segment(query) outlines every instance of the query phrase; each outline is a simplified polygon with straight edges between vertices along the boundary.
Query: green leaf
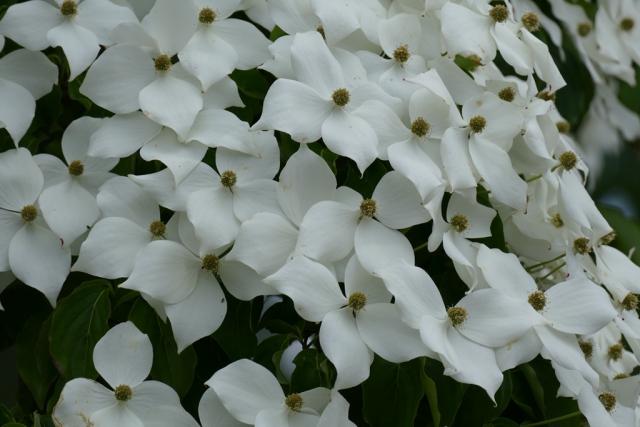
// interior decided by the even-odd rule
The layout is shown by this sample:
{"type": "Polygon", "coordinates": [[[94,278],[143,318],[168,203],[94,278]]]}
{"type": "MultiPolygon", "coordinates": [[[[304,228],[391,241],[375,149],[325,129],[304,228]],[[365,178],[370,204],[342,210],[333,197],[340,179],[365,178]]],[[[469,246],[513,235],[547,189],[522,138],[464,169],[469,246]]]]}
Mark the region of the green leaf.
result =
{"type": "Polygon", "coordinates": [[[423,366],[421,370],[421,381],[424,393],[427,398],[432,417],[433,427],[440,427],[441,416],[438,405],[437,385],[436,385],[435,381],[428,376],[424,368],[425,360],[423,357],[422,362],[423,366]]]}
{"type": "Polygon", "coordinates": [[[495,396],[495,405],[491,400],[484,389],[477,386],[469,386],[465,394],[464,399],[456,417],[456,424],[463,425],[480,425],[493,419],[501,415],[511,400],[512,388],[511,376],[509,372],[505,372],[503,381],[495,396]]]}
{"type": "Polygon", "coordinates": [[[312,348],[303,350],[294,358],[293,362],[296,366],[291,378],[291,389],[295,392],[299,392],[309,390],[318,387],[323,387],[330,388],[335,378],[335,373],[334,369],[324,354],[317,350],[312,348]]]}
{"type": "Polygon", "coordinates": [[[152,378],[170,385],[182,398],[188,392],[193,382],[197,360],[197,356],[193,347],[189,347],[179,354],[177,352],[177,347],[169,325],[163,322],[149,305],[140,298],[132,307],[129,318],[142,332],[148,335],[153,345],[154,357],[151,373],[152,378]]]}
{"type": "Polygon", "coordinates": [[[371,368],[371,374],[368,380],[362,384],[363,396],[363,410],[364,418],[371,427],[386,427],[390,426],[399,427],[413,427],[419,404],[424,394],[421,382],[421,374],[423,363],[419,358],[402,364],[394,364],[386,361],[376,356],[371,368]]]}
{"type": "Polygon", "coordinates": [[[234,360],[252,357],[257,347],[257,339],[253,323],[253,313],[254,301],[240,301],[226,293],[227,305],[227,313],[221,326],[214,332],[213,336],[216,341],[223,349],[230,359],[234,360]]]}
{"type": "MultiPolygon", "coordinates": [[[[599,208],[603,215],[616,232],[616,238],[611,245],[615,247],[626,253],[628,253],[631,249],[640,247],[640,224],[632,219],[624,216],[621,212],[616,209],[607,207],[600,205],[599,208]]],[[[640,250],[636,250],[631,258],[636,264],[640,264],[640,250]]]]}
{"type": "Polygon", "coordinates": [[[483,425],[485,426],[482,427],[519,427],[519,424],[511,420],[504,418],[497,418],[491,422],[483,425]]]}
{"type": "Polygon", "coordinates": [[[47,400],[48,393],[58,374],[50,358],[48,333],[51,323],[51,317],[47,318],[44,322],[42,318],[34,316],[27,323],[21,331],[16,344],[16,355],[18,372],[22,380],[29,389],[39,409],[44,410],[47,400]]]}
{"type": "Polygon", "coordinates": [[[438,408],[440,415],[440,422],[442,426],[451,426],[453,425],[466,392],[469,386],[458,382],[447,376],[443,375],[444,368],[440,362],[430,359],[426,359],[425,364],[425,371],[430,378],[435,382],[436,386],[438,401],[438,408]]]}
{"type": "Polygon", "coordinates": [[[15,422],[12,422],[4,424],[3,423],[2,427],[27,427],[24,424],[15,422]]]}
{"type": "Polygon", "coordinates": [[[92,357],[93,349],[98,340],[106,333],[109,328],[107,323],[111,309],[110,299],[111,287],[108,281],[102,280],[96,280],[83,283],[68,296],[62,299],[53,314],[50,333],[51,353],[57,363],[58,369],[67,380],[78,377],[91,378],[97,378],[97,373],[93,365],[92,357]]]}

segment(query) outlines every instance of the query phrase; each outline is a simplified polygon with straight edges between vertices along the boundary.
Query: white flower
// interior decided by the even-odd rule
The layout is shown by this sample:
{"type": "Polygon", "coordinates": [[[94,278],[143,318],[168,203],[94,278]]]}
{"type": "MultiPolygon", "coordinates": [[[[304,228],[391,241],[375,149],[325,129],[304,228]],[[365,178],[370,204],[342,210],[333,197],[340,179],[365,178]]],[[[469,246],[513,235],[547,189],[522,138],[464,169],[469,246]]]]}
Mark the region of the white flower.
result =
{"type": "Polygon", "coordinates": [[[183,427],[196,427],[198,423],[181,407],[179,398],[175,391],[165,384],[155,381],[144,381],[150,373],[153,360],[153,348],[147,335],[143,334],[129,321],[113,327],[99,340],[94,349],[93,360],[96,370],[109,385],[110,389],[93,380],[82,378],[76,378],[65,384],[52,415],[57,425],[67,427],[82,427],[89,425],[104,427],[116,425],[125,426],[133,425],[142,426],[169,425],[183,427]]]}
{"type": "Polygon", "coordinates": [[[130,9],[116,5],[107,0],[56,0],[56,7],[41,0],[33,0],[11,6],[0,23],[0,32],[30,50],[43,50],[50,46],[61,46],[64,52],[70,67],[70,81],[89,67],[98,54],[101,45],[110,45],[112,41],[109,36],[112,29],[123,22],[137,22],[137,19],[130,9]]]}
{"type": "Polygon", "coordinates": [[[41,291],[53,306],[68,274],[71,261],[71,256],[68,249],[63,247],[63,243],[41,218],[42,213],[37,203],[44,184],[43,174],[27,150],[23,148],[12,150],[0,154],[0,236],[0,271],[10,271],[25,284],[41,291]]]}

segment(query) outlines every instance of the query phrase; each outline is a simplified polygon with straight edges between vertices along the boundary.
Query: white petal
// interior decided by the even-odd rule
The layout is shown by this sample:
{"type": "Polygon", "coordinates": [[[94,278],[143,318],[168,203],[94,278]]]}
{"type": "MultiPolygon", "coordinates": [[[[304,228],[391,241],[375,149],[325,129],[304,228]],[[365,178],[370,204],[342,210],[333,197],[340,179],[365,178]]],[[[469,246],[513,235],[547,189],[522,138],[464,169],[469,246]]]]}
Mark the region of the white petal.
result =
{"type": "Polygon", "coordinates": [[[262,64],[270,57],[268,49],[270,42],[254,25],[242,20],[230,18],[215,23],[212,28],[216,35],[225,40],[234,49],[237,54],[237,62],[234,64],[236,68],[243,70],[250,69],[262,64]]]}
{"type": "MultiPolygon", "coordinates": [[[[409,107],[412,120],[415,120],[420,117],[424,119],[429,125],[429,130],[428,137],[435,138],[441,138],[446,129],[452,124],[449,116],[451,110],[450,105],[445,98],[438,95],[433,91],[429,89],[424,89],[416,92],[411,96],[409,107]]],[[[439,80],[438,85],[443,84],[439,80]]],[[[448,92],[445,92],[449,98],[448,92]]]]}
{"type": "Polygon", "coordinates": [[[25,205],[34,204],[43,188],[44,178],[38,166],[27,149],[23,148],[19,148],[14,150],[10,150],[0,153],[0,206],[5,209],[20,211],[25,205]]]}
{"type": "Polygon", "coordinates": [[[80,92],[85,95],[98,105],[112,112],[119,114],[132,113],[140,108],[139,97],[140,91],[153,81],[155,74],[153,59],[139,47],[127,45],[118,45],[108,49],[96,60],[87,73],[80,88],[80,92]]]}
{"type": "Polygon", "coordinates": [[[229,261],[225,259],[221,264],[219,273],[221,277],[223,284],[228,291],[235,297],[242,300],[248,301],[258,296],[269,295],[276,293],[275,289],[265,283],[262,277],[257,274],[254,270],[240,262],[234,261],[229,261]]]}
{"type": "Polygon", "coordinates": [[[387,150],[390,145],[404,139],[407,139],[410,135],[408,130],[394,111],[384,103],[374,99],[370,99],[361,104],[353,113],[357,115],[363,119],[372,127],[378,138],[378,147],[379,157],[385,161],[388,157],[387,150]]]}
{"type": "Polygon", "coordinates": [[[124,115],[116,115],[103,121],[99,129],[90,136],[90,142],[87,154],[91,156],[104,158],[115,157],[119,158],[126,157],[134,153],[151,140],[161,131],[162,126],[146,117],[142,112],[135,112],[124,115]]]}
{"type": "Polygon", "coordinates": [[[520,75],[527,76],[531,74],[533,70],[533,58],[527,45],[521,41],[513,30],[511,26],[505,23],[496,23],[492,30],[493,36],[499,50],[506,62],[513,66],[515,71],[520,75]]]}
{"type": "Polygon", "coordinates": [[[69,64],[70,71],[69,80],[72,80],[89,67],[100,51],[100,47],[97,39],[94,33],[78,25],[71,21],[63,21],[61,24],[53,28],[47,33],[47,37],[53,47],[60,46],[63,50],[69,64]]]}
{"type": "Polygon", "coordinates": [[[158,381],[150,380],[137,385],[133,390],[133,397],[128,403],[129,408],[142,420],[146,420],[156,408],[163,408],[170,407],[182,409],[180,405],[180,399],[177,393],[169,386],[158,381]]]}
{"type": "Polygon", "coordinates": [[[236,218],[233,211],[233,195],[229,190],[221,186],[195,192],[189,197],[187,204],[187,214],[204,246],[211,250],[219,248],[233,241],[238,234],[240,223],[236,218]]]}
{"type": "Polygon", "coordinates": [[[343,39],[360,27],[360,23],[355,12],[350,8],[348,3],[337,0],[311,0],[314,12],[320,19],[331,44],[343,39]]]}
{"type": "Polygon", "coordinates": [[[35,224],[23,226],[16,234],[11,241],[9,249],[9,261],[13,274],[24,283],[42,292],[54,307],[59,292],[69,272],[71,261],[71,256],[68,250],[63,248],[61,240],[49,230],[35,224]]]}
{"type": "Polygon", "coordinates": [[[282,211],[278,203],[277,196],[278,185],[275,181],[264,179],[260,179],[255,181],[235,186],[233,195],[234,195],[233,209],[236,216],[240,221],[246,221],[254,215],[261,212],[269,212],[282,215],[282,211]]]}
{"type": "MultiPolygon", "coordinates": [[[[492,142],[500,147],[506,152],[510,149],[513,138],[521,132],[523,118],[518,109],[514,109],[512,104],[502,100],[494,94],[488,92],[483,95],[467,102],[463,106],[462,113],[465,119],[469,119],[477,115],[484,117],[486,120],[485,128],[477,136],[492,142]]],[[[472,145],[473,138],[470,142],[472,145]]]]}
{"type": "Polygon", "coordinates": [[[252,153],[253,148],[248,143],[249,130],[249,125],[230,112],[215,108],[210,108],[200,111],[189,133],[187,140],[195,140],[212,148],[219,147],[224,147],[241,152],[252,153]]]}
{"type": "Polygon", "coordinates": [[[495,44],[489,32],[490,18],[475,12],[464,6],[454,3],[446,3],[441,10],[442,32],[450,54],[461,54],[465,55],[476,54],[486,61],[490,61],[495,57],[496,51],[495,44]],[[463,27],[466,31],[460,31],[463,27]]]}
{"type": "Polygon", "coordinates": [[[251,154],[240,153],[221,146],[216,152],[216,165],[220,173],[229,170],[234,171],[237,176],[237,184],[244,184],[259,179],[271,179],[276,175],[280,168],[280,155],[278,145],[276,140],[270,132],[261,132],[252,134],[258,138],[254,141],[257,147],[251,149],[251,154]]]}
{"type": "Polygon", "coordinates": [[[476,180],[474,175],[468,148],[469,142],[468,136],[466,130],[457,128],[449,128],[444,133],[442,139],[441,150],[442,162],[452,189],[453,190],[463,189],[476,187],[476,180]]]}
{"type": "Polygon", "coordinates": [[[348,417],[349,409],[349,403],[339,392],[332,392],[331,400],[324,410],[323,410],[319,421],[316,427],[355,427],[355,425],[349,421],[348,417]]]}
{"type": "Polygon", "coordinates": [[[327,313],[338,309],[346,304],[347,300],[342,294],[335,277],[324,265],[310,260],[303,256],[299,256],[288,262],[274,274],[266,278],[265,282],[292,299],[296,310],[304,319],[315,322],[321,322],[327,313]]]}
{"type": "Polygon", "coordinates": [[[458,214],[465,216],[468,220],[469,224],[467,228],[461,234],[467,238],[478,238],[491,236],[491,232],[490,228],[493,220],[496,215],[496,211],[477,202],[476,199],[476,192],[473,188],[470,192],[457,192],[453,193],[447,206],[447,221],[451,222],[452,217],[458,214]]]}
{"type": "Polygon", "coordinates": [[[344,204],[332,201],[322,201],[312,206],[305,215],[300,226],[297,248],[304,254],[322,262],[335,262],[344,258],[353,250],[355,230],[357,225],[359,212],[344,204]]]}
{"type": "Polygon", "coordinates": [[[410,328],[402,321],[397,307],[393,304],[378,303],[376,304],[368,304],[356,315],[356,324],[362,339],[370,349],[383,358],[393,363],[402,363],[418,357],[427,355],[428,351],[425,345],[422,341],[418,330],[410,328]]]}
{"type": "MultiPolygon", "coordinates": [[[[3,237],[0,240],[0,271],[5,271],[10,270],[8,254],[12,237],[23,227],[24,223],[19,214],[2,210],[0,210],[0,233],[3,237]]],[[[3,283],[2,290],[7,285],[3,283]]]]}
{"type": "Polygon", "coordinates": [[[72,427],[81,427],[85,426],[90,416],[94,413],[100,410],[111,406],[116,403],[115,397],[112,391],[95,381],[83,378],[76,378],[65,384],[59,399],[54,408],[52,416],[55,421],[61,425],[72,427]]]}
{"type": "Polygon", "coordinates": [[[180,62],[184,67],[188,71],[197,77],[201,84],[202,90],[206,91],[212,85],[231,73],[234,69],[238,61],[238,56],[233,46],[223,39],[217,36],[216,32],[211,28],[202,28],[196,32],[179,54],[180,62]]]}
{"type": "Polygon", "coordinates": [[[304,84],[309,86],[316,90],[323,98],[329,98],[336,89],[343,88],[345,84],[344,79],[340,65],[327,46],[321,35],[317,31],[296,34],[291,49],[291,65],[297,80],[304,84]]]}
{"type": "Polygon", "coordinates": [[[322,98],[315,90],[308,86],[296,81],[285,79],[278,79],[270,86],[263,103],[263,111],[259,121],[253,127],[257,129],[270,130],[279,130],[287,133],[296,141],[306,143],[318,140],[321,136],[321,128],[333,107],[330,101],[322,98]]]}
{"type": "Polygon", "coordinates": [[[17,84],[4,79],[0,79],[0,96],[4,99],[11,99],[12,103],[0,103],[0,128],[5,128],[13,140],[16,147],[28,129],[35,114],[35,101],[32,95],[28,90],[17,84]]]}
{"type": "Polygon", "coordinates": [[[226,298],[215,277],[209,271],[201,271],[196,285],[192,293],[188,297],[177,303],[164,306],[166,313],[171,323],[171,327],[178,347],[178,352],[182,352],[187,347],[199,339],[209,335],[219,328],[223,321],[227,310],[226,298]]]}
{"type": "Polygon", "coordinates": [[[88,422],[94,425],[99,426],[117,425],[123,427],[144,427],[143,422],[129,409],[128,405],[120,405],[116,403],[112,406],[100,410],[92,414],[88,422]]]}
{"type": "Polygon", "coordinates": [[[198,409],[199,417],[203,427],[242,427],[247,425],[238,421],[226,410],[226,409],[213,389],[207,389],[201,398],[198,409]]]}
{"type": "Polygon", "coordinates": [[[348,261],[344,270],[344,289],[345,295],[350,295],[356,292],[361,292],[366,295],[368,304],[375,303],[387,303],[391,301],[392,296],[385,286],[384,281],[380,278],[372,275],[363,268],[355,254],[352,254],[348,261]]]}
{"type": "Polygon", "coordinates": [[[3,56],[0,62],[0,77],[18,84],[31,92],[32,96],[37,99],[50,92],[53,86],[57,81],[58,72],[57,68],[45,55],[40,52],[35,52],[24,49],[19,49],[3,56]]]}
{"type": "Polygon", "coordinates": [[[542,321],[537,314],[527,302],[507,296],[493,289],[481,289],[468,294],[458,302],[457,306],[465,308],[467,312],[467,319],[456,328],[467,338],[490,347],[501,347],[521,337],[535,325],[542,321]]]}
{"type": "Polygon", "coordinates": [[[152,140],[148,143],[144,145],[140,151],[140,156],[146,161],[158,160],[165,164],[172,173],[176,184],[178,184],[186,178],[196,167],[204,157],[207,147],[196,142],[188,143],[179,142],[174,132],[168,129],[165,129],[152,140]]]}
{"type": "Polygon", "coordinates": [[[321,131],[323,140],[327,146],[335,153],[349,158],[355,161],[361,173],[375,160],[378,154],[377,147],[377,137],[372,127],[362,118],[339,109],[335,109],[327,118],[322,125],[321,131]]]}
{"type": "Polygon", "coordinates": [[[291,156],[282,170],[279,177],[278,199],[283,210],[287,216],[294,224],[299,225],[306,213],[312,205],[323,200],[330,200],[334,197],[336,185],[336,179],[333,173],[323,158],[313,152],[305,145],[301,145],[297,152],[291,156]]]}
{"type": "Polygon", "coordinates": [[[400,309],[403,315],[403,320],[409,325],[416,329],[420,328],[420,322],[423,316],[427,315],[439,319],[445,319],[446,315],[446,310],[441,295],[435,284],[428,274],[421,268],[405,263],[397,263],[383,270],[380,274],[386,286],[395,297],[395,303],[400,309]]]}
{"type": "Polygon", "coordinates": [[[153,360],[153,348],[149,337],[138,330],[132,322],[124,322],[113,327],[96,343],[93,353],[93,360],[96,370],[114,390],[119,385],[127,385],[133,388],[144,381],[151,371],[153,360]]]}
{"type": "MultiPolygon", "coordinates": [[[[102,120],[90,117],[82,117],[71,122],[64,132],[62,139],[62,151],[64,159],[68,164],[76,160],[82,161],[86,169],[91,169],[87,163],[95,159],[87,158],[88,141],[93,133],[100,127],[102,120]]],[[[104,160],[98,160],[97,158],[99,167],[104,160]]],[[[111,166],[109,169],[115,165],[104,165],[111,166]]]]}
{"type": "Polygon", "coordinates": [[[171,0],[156,0],[154,6],[144,18],[142,24],[147,32],[156,42],[161,53],[171,56],[180,51],[197,28],[197,21],[198,11],[191,0],[187,0],[177,3],[171,0]]]}
{"type": "Polygon", "coordinates": [[[133,269],[136,256],[140,250],[146,246],[151,240],[151,233],[125,218],[109,217],[97,222],[92,228],[88,236],[82,243],[78,258],[73,266],[71,271],[78,271],[109,279],[114,279],[129,276],[133,269]]]}
{"type": "Polygon", "coordinates": [[[338,390],[352,387],[362,383],[369,377],[370,365],[373,360],[373,354],[364,343],[361,338],[351,311],[347,309],[329,312],[324,318],[320,328],[320,342],[324,353],[336,368],[337,376],[334,386],[338,390]]]}
{"type": "Polygon", "coordinates": [[[527,185],[518,175],[514,170],[509,157],[504,151],[495,144],[478,137],[479,138],[472,138],[469,142],[469,150],[475,166],[482,177],[485,180],[492,192],[492,196],[498,201],[519,210],[524,210],[526,203],[526,195],[527,185]]]}
{"type": "Polygon", "coordinates": [[[534,67],[537,75],[548,84],[553,91],[557,90],[565,86],[566,83],[554,62],[549,52],[547,45],[545,44],[524,28],[521,31],[523,40],[529,47],[533,53],[534,63],[534,67]]]}
{"type": "Polygon", "coordinates": [[[525,299],[533,292],[538,290],[534,280],[524,269],[515,255],[510,253],[505,253],[497,249],[491,249],[481,244],[477,256],[477,265],[481,270],[488,284],[493,288],[501,292],[514,298],[525,299]]]}
{"type": "Polygon", "coordinates": [[[416,52],[422,33],[419,17],[415,15],[405,14],[398,14],[388,19],[380,21],[378,28],[380,35],[380,44],[385,53],[391,58],[395,50],[401,46],[407,46],[410,52],[416,52]]]}
{"type": "Polygon", "coordinates": [[[12,5],[5,14],[0,24],[0,33],[28,49],[35,51],[43,50],[49,46],[49,42],[46,35],[49,30],[59,24],[63,18],[59,11],[51,5],[43,1],[37,0],[12,5]]]}
{"type": "Polygon", "coordinates": [[[406,228],[426,222],[430,219],[428,212],[423,206],[421,197],[413,183],[406,178],[400,173],[396,171],[391,171],[384,175],[378,183],[373,193],[372,198],[376,203],[376,208],[375,217],[388,227],[396,229],[406,228]]]}
{"type": "Polygon", "coordinates": [[[43,191],[39,199],[39,203],[45,220],[49,226],[62,240],[64,245],[69,245],[89,229],[100,216],[100,212],[97,205],[96,199],[75,180],[69,179],[68,181],[57,184],[47,188],[43,191]]]}
{"type": "Polygon", "coordinates": [[[276,410],[281,409],[285,396],[277,380],[267,369],[256,363],[246,359],[241,359],[217,371],[210,380],[206,382],[217,394],[226,409],[238,420],[244,423],[254,424],[257,415],[261,412],[267,410],[276,410]]]}
{"type": "Polygon", "coordinates": [[[395,230],[392,230],[374,220],[363,219],[357,227],[355,235],[355,250],[359,260],[363,267],[369,272],[373,274],[379,273],[387,267],[399,261],[404,261],[410,264],[414,264],[414,253],[410,243],[403,234],[395,230]]]}
{"type": "Polygon", "coordinates": [[[110,45],[111,41],[109,36],[112,30],[121,23],[131,23],[139,21],[133,12],[130,8],[116,5],[108,0],[85,0],[78,4],[78,13],[76,19],[79,25],[92,31],[97,37],[101,45],[110,45]]]}
{"type": "Polygon", "coordinates": [[[174,130],[180,137],[185,137],[194,122],[197,114],[203,107],[202,95],[199,89],[187,81],[167,75],[156,79],[139,92],[139,100],[142,111],[151,119],[174,130]]]}
{"type": "Polygon", "coordinates": [[[289,222],[278,215],[267,213],[259,213],[249,220],[243,223],[232,250],[228,255],[229,259],[240,261],[254,269],[259,275],[266,276],[278,270],[286,261],[294,250],[297,237],[297,231],[289,222]]]}
{"type": "Polygon", "coordinates": [[[496,358],[499,366],[502,371],[510,369],[533,360],[541,351],[542,345],[535,331],[531,330],[519,339],[510,343],[503,347],[496,350],[496,358]]]}
{"type": "Polygon", "coordinates": [[[553,286],[545,292],[546,304],[543,314],[545,318],[551,321],[551,327],[560,331],[575,334],[592,334],[603,328],[616,316],[616,312],[606,291],[589,280],[577,278],[569,281],[563,282],[553,286]]]}
{"type": "Polygon", "coordinates": [[[132,275],[119,286],[126,289],[131,289],[146,293],[153,298],[169,304],[179,302],[188,296],[196,286],[198,275],[201,268],[201,261],[179,243],[171,241],[159,240],[152,242],[139,252],[132,275]]]}
{"type": "Polygon", "coordinates": [[[152,222],[160,219],[160,213],[158,205],[147,192],[130,179],[126,177],[117,176],[111,179],[102,186],[97,196],[97,203],[104,217],[108,217],[112,216],[125,218],[130,220],[146,230],[152,222]]]}
{"type": "Polygon", "coordinates": [[[223,109],[235,106],[236,107],[243,107],[245,106],[239,94],[237,85],[230,77],[225,77],[214,84],[203,94],[204,108],[217,109],[215,108],[223,109]]]}
{"type": "MultiPolygon", "coordinates": [[[[183,409],[172,406],[156,406],[154,410],[146,412],[143,417],[138,415],[139,418],[144,420],[144,427],[162,427],[170,424],[173,427],[199,427],[199,425],[191,415],[183,409]]],[[[132,410],[135,411],[135,405],[135,401],[130,405],[134,407],[132,410]]]]}

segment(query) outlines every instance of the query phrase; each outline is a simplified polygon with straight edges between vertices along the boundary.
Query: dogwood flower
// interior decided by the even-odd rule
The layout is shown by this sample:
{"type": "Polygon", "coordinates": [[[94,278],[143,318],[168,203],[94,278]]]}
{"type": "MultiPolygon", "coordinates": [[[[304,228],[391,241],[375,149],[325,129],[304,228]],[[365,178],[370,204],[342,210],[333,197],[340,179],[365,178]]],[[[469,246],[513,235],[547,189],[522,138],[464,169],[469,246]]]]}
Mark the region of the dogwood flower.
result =
{"type": "Polygon", "coordinates": [[[144,381],[150,373],[153,360],[153,349],[148,336],[140,332],[132,322],[125,322],[112,327],[97,343],[93,352],[93,362],[97,371],[110,387],[110,389],[93,380],[84,378],[77,378],[67,382],[53,411],[54,420],[58,426],[79,427],[89,425],[101,426],[120,425],[149,426],[167,424],[184,427],[194,427],[199,424],[182,408],[177,393],[166,384],[156,381],[144,381]]]}

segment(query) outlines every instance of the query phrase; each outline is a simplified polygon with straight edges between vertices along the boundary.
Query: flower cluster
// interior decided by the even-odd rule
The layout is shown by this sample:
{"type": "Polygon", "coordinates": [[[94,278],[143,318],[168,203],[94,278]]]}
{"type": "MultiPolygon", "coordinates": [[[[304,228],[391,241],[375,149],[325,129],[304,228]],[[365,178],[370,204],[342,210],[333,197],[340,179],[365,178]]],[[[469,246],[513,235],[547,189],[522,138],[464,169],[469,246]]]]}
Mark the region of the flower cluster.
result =
{"type": "MultiPolygon", "coordinates": [[[[395,364],[424,356],[440,361],[452,379],[482,387],[492,398],[503,381],[503,372],[541,355],[552,363],[561,386],[559,393],[575,399],[592,426],[635,426],[638,377],[630,375],[640,363],[640,320],[637,313],[640,269],[610,244],[616,235],[584,188],[587,170],[554,103],[555,92],[566,84],[540,35],[543,27],[553,35],[557,27],[527,0],[510,1],[179,0],[134,1],[58,0],[56,5],[32,0],[10,6],[0,24],[0,33],[24,47],[0,58],[0,92],[13,104],[0,107],[0,120],[17,146],[0,154],[0,255],[1,287],[14,278],[42,292],[54,306],[71,270],[121,282],[119,288],[137,291],[171,326],[179,352],[216,331],[227,316],[227,292],[242,301],[274,295],[290,297],[299,316],[319,325],[318,345],[338,373],[332,390],[320,388],[286,395],[270,372],[246,358],[215,372],[199,405],[201,425],[348,426],[348,404],[339,391],[366,381],[375,354],[395,364]],[[60,45],[68,62],[70,80],[83,75],[80,93],[113,115],[106,118],[80,117],[68,125],[61,142],[62,158],[17,147],[35,113],[35,102],[57,82],[57,70],[39,50],[60,45]],[[248,124],[227,109],[244,106],[230,73],[257,67],[274,75],[257,122],[248,124]],[[468,292],[451,306],[414,254],[443,249],[468,292]],[[347,187],[320,153],[322,148],[365,179],[375,163],[385,170],[368,195],[347,187]],[[137,157],[166,166],[156,173],[122,176],[110,172],[122,159],[137,157]],[[271,42],[252,22],[236,18],[238,10],[281,35],[271,42]],[[300,145],[290,157],[283,151],[281,141],[289,137],[300,145]],[[411,228],[422,230],[419,243],[408,238],[411,228]],[[504,236],[504,245],[489,243],[496,232],[504,236]]],[[[129,322],[115,327],[95,346],[94,365],[111,389],[89,380],[77,379],[66,384],[53,416],[60,425],[197,425],[166,385],[144,381],[151,369],[152,350],[148,339],[129,322]]],[[[553,11],[571,30],[593,74],[628,78],[632,60],[638,62],[637,4],[612,0],[597,11],[595,28],[579,6],[552,0],[553,11]]],[[[618,101],[605,84],[599,94],[608,111],[618,101]]]]}

